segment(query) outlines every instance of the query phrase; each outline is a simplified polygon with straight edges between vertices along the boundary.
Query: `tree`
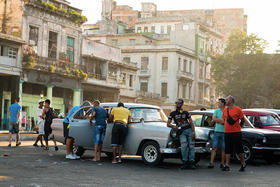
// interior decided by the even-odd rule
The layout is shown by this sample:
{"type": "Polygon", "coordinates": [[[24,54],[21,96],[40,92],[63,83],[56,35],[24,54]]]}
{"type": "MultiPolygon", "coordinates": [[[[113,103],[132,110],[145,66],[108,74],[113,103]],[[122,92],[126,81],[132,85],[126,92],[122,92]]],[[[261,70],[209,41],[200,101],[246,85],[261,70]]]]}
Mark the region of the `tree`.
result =
{"type": "Polygon", "coordinates": [[[224,95],[234,95],[237,99],[238,105],[244,108],[255,106],[262,106],[270,104],[272,103],[265,98],[272,97],[271,92],[274,88],[272,85],[271,71],[273,71],[271,63],[272,55],[264,54],[263,52],[267,44],[267,42],[254,34],[247,35],[247,34],[240,30],[234,30],[234,31],[229,38],[227,46],[223,55],[217,57],[214,61],[212,68],[213,77],[217,86],[217,92],[224,95]]]}

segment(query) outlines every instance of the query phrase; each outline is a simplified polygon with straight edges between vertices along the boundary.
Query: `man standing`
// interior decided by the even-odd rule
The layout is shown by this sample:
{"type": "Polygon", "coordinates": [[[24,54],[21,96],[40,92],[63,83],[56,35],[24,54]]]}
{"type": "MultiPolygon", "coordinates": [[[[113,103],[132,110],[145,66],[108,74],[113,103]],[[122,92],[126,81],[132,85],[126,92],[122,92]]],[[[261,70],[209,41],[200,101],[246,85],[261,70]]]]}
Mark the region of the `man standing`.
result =
{"type": "Polygon", "coordinates": [[[223,171],[228,171],[230,170],[229,163],[231,154],[235,153],[239,154],[240,160],[242,165],[239,171],[245,171],[246,164],[244,158],[244,154],[242,142],[241,126],[243,126],[244,122],[244,115],[242,111],[239,107],[235,106],[235,100],[233,96],[228,96],[226,99],[226,104],[228,107],[223,110],[223,115],[222,117],[224,121],[225,129],[225,147],[226,161],[226,165],[223,169],[223,171]]]}
{"type": "Polygon", "coordinates": [[[14,104],[12,104],[9,108],[9,116],[10,120],[9,121],[9,131],[8,140],[9,142],[8,147],[11,147],[11,142],[12,134],[16,133],[16,146],[18,146],[22,143],[20,142],[19,141],[19,121],[21,106],[18,104],[20,100],[20,98],[16,98],[14,104]]]}
{"type": "Polygon", "coordinates": [[[190,114],[186,111],[182,109],[184,103],[183,99],[179,99],[175,102],[176,106],[176,110],[170,113],[169,117],[168,118],[167,127],[169,127],[176,131],[178,132],[176,133],[180,136],[181,150],[182,157],[183,163],[181,169],[188,169],[188,168],[192,169],[196,169],[195,162],[195,150],[194,146],[195,142],[194,143],[195,137],[195,128],[190,114]],[[173,119],[176,125],[176,126],[171,124],[171,123],[173,119]]]}
{"type": "Polygon", "coordinates": [[[113,158],[112,162],[113,164],[120,163],[122,162],[121,158],[122,154],[122,150],[128,130],[127,124],[131,122],[131,113],[128,109],[124,108],[124,104],[120,102],[119,104],[118,102],[117,108],[113,108],[111,112],[110,118],[111,119],[109,120],[114,122],[114,125],[112,131],[112,137],[111,141],[113,152],[113,158]],[[118,148],[119,157],[117,162],[116,156],[116,152],[118,148]]]}
{"type": "Polygon", "coordinates": [[[214,164],[213,163],[216,155],[216,151],[219,145],[220,145],[221,149],[222,149],[221,152],[222,153],[221,157],[221,161],[220,168],[222,168],[224,167],[225,155],[225,151],[224,132],[224,120],[222,119],[223,113],[226,103],[225,99],[221,98],[218,101],[218,106],[219,108],[214,111],[213,118],[212,122],[216,123],[214,134],[212,142],[212,147],[211,158],[208,168],[214,168],[214,164]]]}
{"type": "Polygon", "coordinates": [[[82,107],[91,106],[91,103],[89,101],[85,101],[81,106],[76,106],[71,109],[68,114],[65,118],[63,124],[64,136],[66,144],[66,159],[70,159],[74,160],[75,159],[79,159],[80,157],[73,153],[74,139],[75,138],[70,137],[69,134],[70,122],[69,120],[71,116],[76,112],[75,117],[78,118],[83,118],[83,113],[81,112],[76,113],[78,110],[82,108],[82,107]]]}
{"type": "Polygon", "coordinates": [[[94,156],[93,161],[100,161],[102,146],[104,139],[105,136],[107,123],[108,115],[107,111],[103,108],[99,106],[100,104],[101,103],[97,100],[93,102],[94,106],[92,116],[90,122],[92,123],[93,118],[95,118],[94,133],[94,156]]]}
{"type": "Polygon", "coordinates": [[[49,150],[48,141],[50,138],[54,143],[55,147],[55,151],[58,151],[58,148],[56,142],[52,133],[52,127],[51,129],[52,122],[55,116],[54,117],[54,113],[53,108],[50,107],[50,103],[51,103],[49,99],[46,99],[45,101],[45,105],[43,110],[42,117],[43,118],[45,122],[44,123],[44,135],[45,143],[46,145],[44,149],[47,150],[49,150]]]}
{"type": "Polygon", "coordinates": [[[42,118],[43,110],[44,100],[41,99],[37,102],[39,103],[39,107],[37,109],[37,120],[38,130],[39,134],[34,144],[33,145],[34,147],[38,147],[37,143],[38,143],[39,140],[41,144],[41,147],[45,147],[42,140],[44,133],[44,119],[42,118]]]}

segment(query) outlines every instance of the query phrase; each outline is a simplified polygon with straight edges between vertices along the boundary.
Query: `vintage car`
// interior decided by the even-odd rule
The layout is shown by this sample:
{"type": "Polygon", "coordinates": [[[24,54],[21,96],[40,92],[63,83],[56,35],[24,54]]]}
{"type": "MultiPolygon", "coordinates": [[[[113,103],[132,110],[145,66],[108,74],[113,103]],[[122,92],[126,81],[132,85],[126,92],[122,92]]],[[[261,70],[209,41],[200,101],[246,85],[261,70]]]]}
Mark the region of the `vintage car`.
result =
{"type": "MultiPolygon", "coordinates": [[[[163,111],[159,107],[150,105],[125,103],[125,107],[129,109],[132,115],[132,122],[128,126],[128,135],[127,135],[124,147],[124,154],[131,155],[140,155],[145,164],[154,165],[159,164],[164,158],[177,157],[181,157],[179,139],[174,131],[167,127],[167,118],[163,111]]],[[[82,155],[86,149],[93,149],[94,145],[93,140],[93,127],[88,120],[91,113],[92,107],[85,107],[80,109],[85,114],[83,119],[75,119],[75,113],[70,118],[70,126],[69,135],[75,139],[75,145],[77,148],[77,154],[82,155]]],[[[210,151],[208,139],[209,139],[209,130],[204,131],[204,129],[196,129],[196,161],[199,161],[200,155],[211,152],[210,151]]],[[[113,123],[108,123],[102,151],[108,156],[112,156],[111,138],[111,134],[113,123]]],[[[55,139],[60,142],[64,143],[63,132],[63,119],[54,119],[52,126],[55,139]]],[[[118,103],[102,103],[101,106],[105,108],[110,113],[112,108],[116,107],[118,103]]]]}
{"type": "MultiPolygon", "coordinates": [[[[242,129],[242,138],[245,156],[245,161],[248,162],[252,161],[256,156],[261,156],[265,158],[269,162],[271,162],[273,157],[275,153],[280,153],[280,133],[275,131],[264,129],[256,129],[245,115],[245,123],[242,129]]],[[[212,117],[215,110],[196,111],[191,111],[192,118],[196,127],[199,127],[207,129],[214,129],[215,125],[212,121],[212,117]]],[[[235,158],[239,160],[238,155],[234,155],[235,158]]],[[[210,134],[210,139],[212,138],[212,134],[210,134]]]]}
{"type": "Polygon", "coordinates": [[[280,131],[280,119],[277,113],[274,112],[269,109],[243,109],[243,112],[254,126],[257,128],[274,130],[276,131],[280,131]]]}

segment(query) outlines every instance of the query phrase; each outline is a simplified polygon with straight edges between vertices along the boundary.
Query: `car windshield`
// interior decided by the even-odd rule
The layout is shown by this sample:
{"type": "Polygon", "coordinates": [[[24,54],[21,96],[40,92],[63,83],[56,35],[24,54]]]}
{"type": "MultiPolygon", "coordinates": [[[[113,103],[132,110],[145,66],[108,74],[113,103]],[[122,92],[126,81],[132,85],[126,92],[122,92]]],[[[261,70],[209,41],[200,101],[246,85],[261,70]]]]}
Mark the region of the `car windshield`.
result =
{"type": "Polygon", "coordinates": [[[161,109],[147,108],[133,108],[131,109],[130,109],[132,117],[132,121],[135,122],[141,122],[141,120],[144,120],[144,122],[166,122],[167,120],[167,118],[163,111],[161,109]]]}
{"type": "Polygon", "coordinates": [[[261,115],[263,116],[259,116],[260,122],[261,120],[262,125],[266,126],[275,125],[280,125],[280,121],[278,117],[276,116],[278,115],[261,115]]]}

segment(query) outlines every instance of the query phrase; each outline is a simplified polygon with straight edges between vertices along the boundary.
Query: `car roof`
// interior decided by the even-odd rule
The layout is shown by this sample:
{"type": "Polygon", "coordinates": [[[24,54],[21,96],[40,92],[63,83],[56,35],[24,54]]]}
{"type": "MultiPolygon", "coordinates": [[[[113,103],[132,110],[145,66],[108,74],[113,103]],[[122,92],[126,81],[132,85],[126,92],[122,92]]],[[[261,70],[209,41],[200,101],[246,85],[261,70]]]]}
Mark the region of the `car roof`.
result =
{"type": "Polygon", "coordinates": [[[214,111],[214,109],[208,109],[204,111],[198,110],[188,111],[192,114],[209,114],[213,115],[214,111]]]}
{"type": "Polygon", "coordinates": [[[275,115],[276,113],[272,111],[265,109],[243,109],[244,114],[247,115],[275,115]]]}
{"type": "MultiPolygon", "coordinates": [[[[152,105],[145,104],[133,103],[124,103],[124,106],[127,108],[153,108],[160,109],[160,107],[152,105]]],[[[116,102],[109,102],[111,103],[107,102],[109,103],[101,103],[101,106],[106,107],[106,106],[111,107],[117,107],[118,103],[116,102]]]]}

